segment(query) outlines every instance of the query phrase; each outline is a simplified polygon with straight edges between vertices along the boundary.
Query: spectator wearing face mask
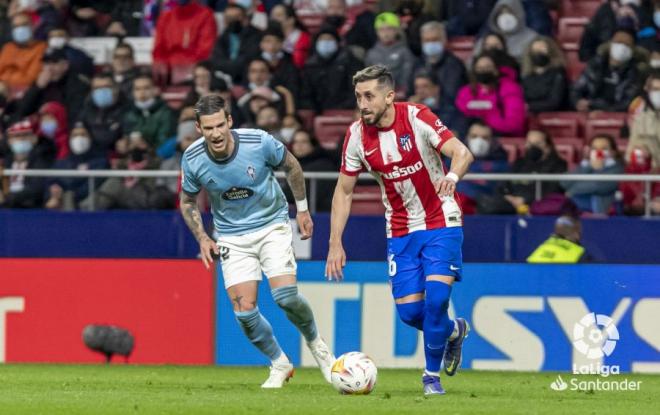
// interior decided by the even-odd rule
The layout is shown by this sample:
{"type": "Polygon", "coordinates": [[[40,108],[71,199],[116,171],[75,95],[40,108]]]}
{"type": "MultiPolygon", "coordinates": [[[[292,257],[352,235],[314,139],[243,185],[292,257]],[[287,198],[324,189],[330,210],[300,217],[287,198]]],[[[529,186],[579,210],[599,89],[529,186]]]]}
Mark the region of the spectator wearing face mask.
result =
{"type": "Polygon", "coordinates": [[[649,52],[650,50],[649,64],[652,70],[659,70],[660,68],[660,40],[653,43],[652,47],[650,47],[649,52]]]}
{"type": "Polygon", "coordinates": [[[283,50],[291,55],[294,63],[299,70],[302,70],[309,55],[312,44],[311,40],[311,36],[305,27],[297,16],[295,9],[291,5],[283,4],[277,4],[271,9],[270,18],[274,21],[279,23],[285,37],[283,45],[283,50]]]}
{"type": "Polygon", "coordinates": [[[38,135],[52,141],[55,145],[56,149],[56,156],[57,160],[61,160],[69,154],[68,141],[68,131],[67,112],[65,107],[60,102],[50,102],[43,105],[39,111],[39,122],[38,135]]]}
{"type": "Polygon", "coordinates": [[[635,38],[633,33],[625,30],[617,30],[609,42],[600,47],[597,55],[592,58],[579,78],[573,86],[571,93],[571,101],[576,109],[583,112],[596,110],[609,111],[626,111],[632,101],[640,92],[644,74],[648,71],[648,55],[643,49],[635,47],[635,38]]]}
{"type": "Polygon", "coordinates": [[[422,50],[421,27],[426,23],[434,20],[433,16],[430,15],[424,11],[424,0],[401,0],[395,10],[403,23],[404,32],[409,47],[413,54],[418,57],[422,55],[422,50]]]}
{"type": "Polygon", "coordinates": [[[117,85],[121,94],[125,97],[131,97],[133,85],[133,81],[139,73],[139,70],[135,63],[133,47],[130,44],[121,42],[117,44],[112,55],[111,70],[114,81],[117,85]]]}
{"type": "Polygon", "coordinates": [[[275,85],[270,65],[260,57],[251,60],[248,65],[247,78],[247,86],[248,92],[242,96],[237,103],[244,117],[245,122],[254,124],[255,120],[256,111],[252,111],[250,103],[256,94],[269,102],[275,105],[281,113],[291,113],[295,112],[295,99],[290,91],[282,85],[275,85]]]}
{"type": "Polygon", "coordinates": [[[111,73],[106,72],[95,75],[91,82],[91,92],[86,100],[79,118],[91,134],[92,138],[92,150],[95,156],[98,155],[107,157],[114,149],[116,142],[122,137],[123,133],[122,125],[123,121],[123,115],[126,109],[127,105],[123,97],[119,92],[118,88],[111,73]]]}
{"type": "MultiPolygon", "coordinates": [[[[516,160],[511,167],[511,172],[519,174],[544,173],[550,174],[565,173],[567,169],[567,163],[557,154],[552,138],[545,132],[537,130],[530,130],[527,134],[524,155],[516,160]]],[[[495,195],[480,197],[477,202],[478,212],[482,214],[505,214],[526,213],[530,204],[535,200],[536,186],[534,182],[526,181],[511,181],[497,185],[495,195]]],[[[558,182],[541,182],[541,196],[545,197],[553,194],[564,193],[558,182]]]]}
{"type": "Polygon", "coordinates": [[[90,80],[84,75],[77,73],[72,69],[64,51],[60,49],[49,49],[43,58],[43,66],[35,82],[25,93],[19,104],[18,111],[20,116],[25,117],[34,113],[47,102],[58,102],[65,107],[68,118],[68,123],[72,123],[78,115],[90,88],[90,80]]]}
{"type": "Polygon", "coordinates": [[[392,74],[394,79],[397,91],[406,94],[410,83],[411,83],[415,58],[405,42],[401,38],[400,20],[396,14],[389,12],[378,14],[375,21],[375,26],[378,37],[378,43],[367,52],[365,59],[365,66],[370,66],[378,64],[386,66],[392,74]]]}
{"type": "MultiPolygon", "coordinates": [[[[593,137],[590,141],[589,150],[580,164],[572,173],[581,174],[620,174],[624,172],[623,162],[618,152],[615,139],[607,134],[601,134],[593,137]]],[[[588,182],[584,181],[576,182],[565,181],[560,184],[566,191],[566,195],[570,197],[581,210],[598,214],[607,214],[614,200],[615,193],[618,188],[618,182],[588,182]]]]}
{"type": "Polygon", "coordinates": [[[445,126],[456,133],[458,137],[463,137],[467,129],[465,116],[453,105],[445,105],[441,104],[441,97],[442,95],[441,88],[434,76],[422,70],[415,75],[413,84],[414,94],[408,98],[408,101],[425,105],[430,108],[432,112],[440,118],[445,126]]]}
{"type": "MultiPolygon", "coordinates": [[[[474,173],[498,173],[507,172],[509,168],[507,160],[507,154],[494,136],[492,129],[481,120],[476,120],[471,123],[466,135],[466,143],[474,157],[474,161],[470,166],[469,172],[474,173]]],[[[457,191],[475,201],[479,196],[492,193],[496,186],[496,182],[480,181],[461,181],[457,186],[457,191]]]]}
{"type": "MultiPolygon", "coordinates": [[[[538,33],[528,27],[526,21],[526,15],[521,0],[499,0],[493,8],[488,19],[488,27],[489,33],[495,33],[500,35],[504,38],[508,52],[515,59],[520,60],[524,52],[532,41],[538,36],[538,33]]],[[[482,40],[480,39],[475,46],[475,50],[481,50],[481,44],[482,40]]]]}
{"type": "Polygon", "coordinates": [[[480,49],[474,48],[478,52],[474,55],[477,56],[483,52],[488,52],[493,58],[498,69],[502,75],[507,77],[516,82],[519,80],[520,66],[517,59],[509,54],[504,37],[498,33],[490,33],[484,37],[480,49]]]}
{"type": "Polygon", "coordinates": [[[260,56],[268,65],[270,69],[271,78],[270,82],[275,86],[281,85],[293,94],[294,99],[298,99],[300,87],[300,74],[298,69],[295,65],[291,55],[283,50],[283,46],[284,36],[280,28],[276,26],[272,26],[264,31],[260,43],[260,56]]]}
{"type": "Polygon", "coordinates": [[[567,99],[568,83],[566,74],[564,57],[556,42],[550,38],[540,37],[531,43],[523,58],[522,85],[525,95],[525,99],[529,111],[534,113],[564,110],[567,99]]]}
{"type": "Polygon", "coordinates": [[[256,114],[256,127],[267,132],[277,139],[285,144],[288,144],[281,135],[282,123],[280,114],[275,106],[271,105],[267,105],[259,109],[259,110],[256,114]]]}
{"type": "MultiPolygon", "coordinates": [[[[40,140],[34,132],[34,127],[28,119],[13,124],[7,131],[7,139],[10,152],[5,156],[4,166],[11,169],[47,169],[52,166],[54,159],[54,144],[45,140],[40,140]]],[[[8,193],[4,193],[0,187],[0,206],[7,208],[38,208],[42,206],[45,187],[45,179],[38,177],[28,177],[21,175],[14,175],[9,177],[8,193]]]]}
{"type": "MultiPolygon", "coordinates": [[[[92,151],[92,140],[89,132],[82,123],[77,123],[72,129],[67,139],[70,151],[66,158],[57,161],[53,167],[56,169],[73,170],[89,170],[106,169],[110,167],[105,157],[95,156],[92,151]]],[[[76,208],[80,202],[88,196],[88,178],[72,178],[57,178],[50,181],[47,187],[47,199],[45,205],[46,209],[53,209],[72,210],[76,208]]],[[[102,181],[95,179],[98,186],[102,181]]]]}
{"type": "Polygon", "coordinates": [[[647,149],[649,153],[653,168],[660,168],[660,70],[654,70],[647,79],[643,94],[635,99],[631,104],[629,111],[630,129],[630,134],[628,146],[626,150],[626,160],[630,160],[633,149],[643,147],[647,149]]]}
{"type": "Polygon", "coordinates": [[[94,74],[94,68],[93,59],[80,49],[74,47],[69,44],[69,35],[67,29],[63,26],[53,26],[48,32],[48,37],[47,42],[49,50],[63,50],[67,60],[73,73],[84,75],[89,79],[94,74]]]}
{"type": "MultiPolygon", "coordinates": [[[[632,174],[656,174],[660,173],[660,167],[654,167],[651,153],[646,145],[638,144],[631,148],[630,143],[627,149],[625,173],[632,174]]],[[[618,189],[622,192],[623,200],[623,209],[625,214],[630,215],[641,215],[645,213],[645,184],[642,182],[621,182],[618,189]]],[[[651,184],[651,210],[653,214],[660,214],[660,183],[656,182],[651,184]]]]}
{"type": "Polygon", "coordinates": [[[141,74],[134,80],[133,85],[132,104],[124,115],[123,120],[123,131],[138,131],[142,136],[153,148],[157,149],[167,141],[175,132],[175,128],[176,118],[174,113],[160,97],[152,79],[150,75],[145,74],[141,74]]]}
{"type": "Polygon", "coordinates": [[[615,33],[619,28],[623,28],[634,33],[638,30],[639,23],[643,8],[640,8],[641,0],[608,0],[599,7],[594,15],[586,26],[580,41],[579,54],[580,61],[586,62],[596,56],[599,46],[610,40],[615,33]]]}
{"type": "Polygon", "coordinates": [[[22,88],[27,87],[33,83],[37,78],[41,70],[42,64],[42,57],[47,46],[45,42],[33,39],[33,33],[32,24],[29,16],[23,13],[19,13],[12,18],[12,40],[4,45],[0,51],[0,81],[6,82],[10,88],[22,88]]]}
{"type": "Polygon", "coordinates": [[[328,109],[351,109],[355,107],[355,98],[353,94],[352,76],[363,67],[363,63],[348,50],[340,45],[340,38],[334,30],[326,29],[319,32],[315,41],[315,52],[308,60],[303,71],[303,86],[301,90],[301,108],[314,109],[318,114],[328,109]]]}
{"type": "Polygon", "coordinates": [[[522,89],[519,84],[506,77],[501,76],[491,55],[484,53],[476,58],[472,67],[472,82],[460,89],[456,101],[457,108],[468,118],[480,118],[499,135],[520,136],[524,134],[526,118],[525,106],[522,89]]]}
{"type": "Polygon", "coordinates": [[[446,106],[454,107],[454,103],[459,89],[468,82],[467,73],[463,62],[454,55],[447,47],[447,37],[442,23],[433,21],[424,24],[421,28],[421,41],[422,55],[417,65],[417,72],[422,71],[431,75],[439,84],[441,95],[437,103],[435,107],[446,106]]]}

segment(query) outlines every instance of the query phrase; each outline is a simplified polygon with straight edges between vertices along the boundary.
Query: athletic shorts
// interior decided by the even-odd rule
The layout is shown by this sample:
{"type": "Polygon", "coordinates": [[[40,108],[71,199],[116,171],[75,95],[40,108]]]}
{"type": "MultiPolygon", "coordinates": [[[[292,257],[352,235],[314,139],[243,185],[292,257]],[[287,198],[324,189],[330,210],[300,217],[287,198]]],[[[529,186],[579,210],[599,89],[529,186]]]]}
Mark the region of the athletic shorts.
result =
{"type": "Polygon", "coordinates": [[[462,227],[451,227],[431,230],[417,231],[401,237],[388,238],[388,261],[390,281],[393,297],[398,298],[417,293],[425,292],[426,276],[433,275],[453,276],[457,282],[462,279],[462,252],[463,234],[462,227]]]}
{"type": "Polygon", "coordinates": [[[282,222],[248,234],[234,236],[230,235],[218,237],[217,242],[220,252],[220,260],[225,288],[248,281],[262,281],[262,272],[268,278],[285,275],[295,275],[297,268],[292,242],[292,229],[289,222],[282,222]]]}

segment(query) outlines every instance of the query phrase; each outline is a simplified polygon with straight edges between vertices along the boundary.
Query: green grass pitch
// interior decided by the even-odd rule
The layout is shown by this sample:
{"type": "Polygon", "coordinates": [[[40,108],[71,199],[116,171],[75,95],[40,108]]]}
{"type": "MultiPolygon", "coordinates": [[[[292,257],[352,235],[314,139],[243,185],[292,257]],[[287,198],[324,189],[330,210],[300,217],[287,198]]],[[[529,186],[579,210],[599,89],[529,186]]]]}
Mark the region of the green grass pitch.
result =
{"type": "MultiPolygon", "coordinates": [[[[443,414],[655,414],[660,413],[660,376],[625,374],[600,379],[614,380],[626,378],[642,382],[640,391],[567,391],[559,392],[551,390],[549,385],[557,377],[556,373],[524,373],[464,371],[451,378],[443,376],[443,384],[447,391],[447,395],[424,398],[421,393],[420,370],[380,370],[376,390],[369,396],[341,396],[324,381],[316,369],[299,369],[290,383],[280,390],[260,390],[260,384],[267,376],[267,368],[152,366],[110,365],[0,365],[0,414],[96,415],[109,414],[314,414],[443,414]]],[[[581,376],[580,379],[595,380],[596,376],[581,376]]],[[[566,381],[570,374],[561,374],[566,381]]]]}

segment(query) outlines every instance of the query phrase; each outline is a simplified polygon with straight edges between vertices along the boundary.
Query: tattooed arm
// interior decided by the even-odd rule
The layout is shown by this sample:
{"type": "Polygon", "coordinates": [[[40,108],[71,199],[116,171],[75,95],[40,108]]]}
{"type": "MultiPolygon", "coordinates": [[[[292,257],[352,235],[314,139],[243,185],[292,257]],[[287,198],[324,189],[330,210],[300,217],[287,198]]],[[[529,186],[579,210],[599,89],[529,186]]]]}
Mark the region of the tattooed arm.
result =
{"type": "Polygon", "coordinates": [[[213,254],[219,255],[219,250],[215,242],[209,237],[204,228],[200,212],[197,203],[197,196],[189,194],[184,191],[180,191],[180,211],[188,227],[191,231],[198,242],[200,247],[201,258],[207,270],[213,262],[213,254]]]}
{"type": "Polygon", "coordinates": [[[296,218],[298,223],[298,227],[302,234],[301,239],[308,239],[312,236],[313,228],[313,223],[307,207],[305,180],[303,171],[297,159],[286,149],[286,156],[281,168],[285,171],[287,182],[294,196],[298,210],[296,218]]]}

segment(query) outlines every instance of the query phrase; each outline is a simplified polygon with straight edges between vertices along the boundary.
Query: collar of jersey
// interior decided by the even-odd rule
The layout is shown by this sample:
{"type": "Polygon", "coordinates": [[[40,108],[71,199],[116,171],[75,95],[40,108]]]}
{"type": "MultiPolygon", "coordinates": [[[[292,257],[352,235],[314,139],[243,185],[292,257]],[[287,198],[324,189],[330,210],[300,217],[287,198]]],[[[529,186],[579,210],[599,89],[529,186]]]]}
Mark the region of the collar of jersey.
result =
{"type": "Polygon", "coordinates": [[[235,143],[233,151],[231,155],[223,159],[217,159],[209,152],[208,146],[206,142],[203,143],[204,148],[207,155],[212,161],[218,164],[225,164],[233,160],[236,156],[238,152],[239,144],[240,143],[239,136],[232,130],[230,130],[235,143]]]}

